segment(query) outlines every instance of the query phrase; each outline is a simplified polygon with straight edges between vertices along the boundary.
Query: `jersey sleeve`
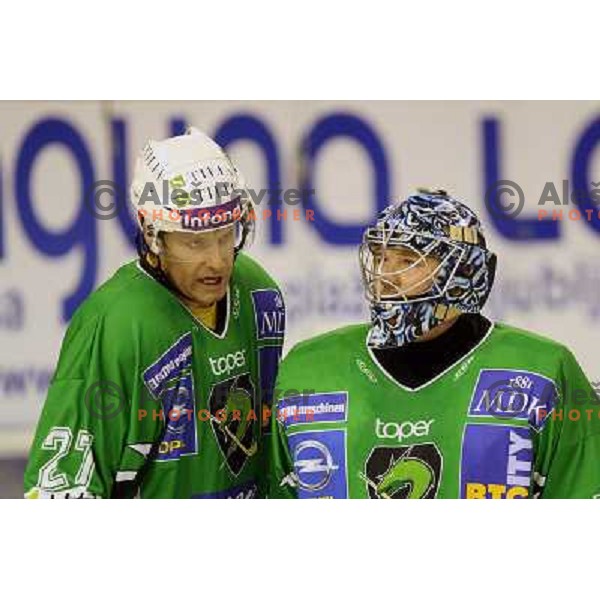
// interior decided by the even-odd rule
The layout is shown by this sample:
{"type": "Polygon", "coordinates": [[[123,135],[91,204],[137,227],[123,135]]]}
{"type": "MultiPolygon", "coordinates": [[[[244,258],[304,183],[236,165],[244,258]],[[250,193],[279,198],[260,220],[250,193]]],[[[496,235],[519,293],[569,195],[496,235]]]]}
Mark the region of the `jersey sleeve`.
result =
{"type": "Polygon", "coordinates": [[[294,499],[298,498],[297,489],[297,480],[295,474],[293,461],[289,449],[287,428],[282,413],[282,405],[288,395],[298,393],[293,390],[295,378],[294,357],[294,348],[281,363],[275,387],[270,424],[270,434],[267,447],[268,481],[267,496],[271,498],[284,499],[294,499]]]}
{"type": "Polygon", "coordinates": [[[271,431],[270,442],[268,450],[269,463],[268,484],[267,496],[270,498],[281,499],[297,499],[297,485],[294,470],[293,462],[290,455],[285,427],[277,417],[275,410],[271,419],[271,431]]]}
{"type": "Polygon", "coordinates": [[[127,350],[127,344],[110,334],[103,316],[86,319],[73,319],[64,338],[56,370],[50,384],[31,448],[24,478],[25,496],[29,498],[110,498],[128,429],[133,373],[132,359],[127,350]]]}
{"type": "MultiPolygon", "coordinates": [[[[259,445],[260,449],[259,496],[264,497],[268,492],[269,455],[268,448],[271,436],[271,418],[277,377],[280,365],[286,329],[286,309],[283,294],[278,284],[257,261],[243,252],[237,257],[234,279],[245,288],[250,304],[253,323],[252,335],[256,340],[256,349],[258,361],[259,404],[261,416],[260,438],[259,445]]],[[[235,307],[236,300],[234,296],[233,302],[235,307]]]]}
{"type": "Polygon", "coordinates": [[[561,364],[559,382],[559,401],[547,417],[546,426],[540,435],[539,445],[533,482],[534,490],[538,488],[537,497],[544,498],[585,498],[600,497],[600,400],[572,353],[565,348],[561,364]]]}

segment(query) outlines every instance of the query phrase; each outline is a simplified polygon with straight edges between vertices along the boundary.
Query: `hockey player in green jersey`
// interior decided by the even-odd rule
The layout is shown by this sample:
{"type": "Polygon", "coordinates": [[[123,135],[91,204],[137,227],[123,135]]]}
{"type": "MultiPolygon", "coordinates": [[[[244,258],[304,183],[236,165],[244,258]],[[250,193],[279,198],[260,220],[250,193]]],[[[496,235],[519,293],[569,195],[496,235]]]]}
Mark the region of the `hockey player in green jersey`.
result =
{"type": "Polygon", "coordinates": [[[281,293],[275,282],[256,262],[242,252],[254,229],[253,209],[240,173],[217,143],[193,128],[184,135],[157,142],[149,141],[138,160],[131,189],[131,199],[138,223],[138,259],[123,266],[79,307],[69,325],[34,438],[25,475],[25,497],[81,498],[138,497],[147,498],[249,498],[262,494],[259,477],[262,472],[262,415],[270,401],[283,343],[285,312],[281,293]]]}
{"type": "Polygon", "coordinates": [[[442,191],[421,190],[403,202],[387,208],[365,232],[360,251],[361,272],[371,312],[371,322],[342,328],[296,345],[282,363],[275,390],[315,390],[305,394],[276,391],[270,446],[270,496],[294,498],[545,498],[600,497],[600,401],[570,351],[558,343],[526,331],[488,320],[480,314],[494,280],[496,257],[487,248],[480,222],[471,209],[442,191]]]}

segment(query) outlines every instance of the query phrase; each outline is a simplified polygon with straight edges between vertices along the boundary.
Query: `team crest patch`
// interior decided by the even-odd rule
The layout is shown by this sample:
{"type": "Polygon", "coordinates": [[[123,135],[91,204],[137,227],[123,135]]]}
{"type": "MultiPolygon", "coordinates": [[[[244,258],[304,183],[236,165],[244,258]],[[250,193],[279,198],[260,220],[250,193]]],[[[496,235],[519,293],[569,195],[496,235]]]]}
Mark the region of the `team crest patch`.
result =
{"type": "Polygon", "coordinates": [[[226,465],[232,473],[237,476],[242,470],[248,459],[256,455],[258,447],[258,419],[255,390],[249,375],[246,373],[217,384],[212,389],[209,401],[209,410],[211,426],[226,465]]]}
{"type": "Polygon", "coordinates": [[[365,473],[360,475],[366,485],[370,499],[431,499],[436,497],[441,479],[442,469],[442,456],[435,443],[426,443],[407,446],[382,447],[375,447],[371,452],[365,464],[365,473]]]}

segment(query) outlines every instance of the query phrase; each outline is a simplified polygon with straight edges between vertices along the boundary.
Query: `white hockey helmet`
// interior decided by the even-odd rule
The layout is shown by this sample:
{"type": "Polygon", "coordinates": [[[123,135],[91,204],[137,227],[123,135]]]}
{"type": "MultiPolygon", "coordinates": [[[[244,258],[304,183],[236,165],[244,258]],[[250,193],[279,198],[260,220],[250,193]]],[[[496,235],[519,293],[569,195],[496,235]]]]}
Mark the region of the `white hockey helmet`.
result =
{"type": "Polygon", "coordinates": [[[149,140],[137,159],[130,191],[130,199],[136,220],[143,232],[147,231],[153,240],[149,247],[154,254],[159,254],[158,233],[162,232],[193,232],[200,233],[231,226],[236,226],[236,253],[252,238],[254,230],[254,207],[246,188],[244,178],[223,149],[205,134],[196,128],[189,127],[184,134],[160,141],[149,140]]]}

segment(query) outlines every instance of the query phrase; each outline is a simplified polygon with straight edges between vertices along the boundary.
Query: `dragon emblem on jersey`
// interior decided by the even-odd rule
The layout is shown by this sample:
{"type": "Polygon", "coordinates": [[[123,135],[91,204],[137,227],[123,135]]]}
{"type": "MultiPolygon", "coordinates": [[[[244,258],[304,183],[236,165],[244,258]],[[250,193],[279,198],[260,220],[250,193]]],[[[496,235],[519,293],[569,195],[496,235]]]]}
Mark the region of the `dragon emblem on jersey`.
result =
{"type": "Polygon", "coordinates": [[[210,422],[220,450],[224,458],[224,463],[235,476],[239,474],[249,458],[255,455],[258,447],[256,430],[257,425],[256,397],[253,385],[247,373],[220,383],[213,388],[209,401],[210,417],[210,422]]]}
{"type": "Polygon", "coordinates": [[[420,191],[403,202],[389,206],[378,217],[376,223],[365,231],[360,249],[360,266],[367,299],[370,303],[372,327],[369,333],[368,345],[378,348],[399,346],[412,342],[442,322],[459,314],[480,312],[491,290],[495,272],[496,256],[487,249],[480,221],[472,210],[442,190],[432,191],[420,191]],[[389,248],[403,248],[415,255],[415,263],[434,258],[437,265],[432,275],[428,291],[412,294],[404,292],[382,294],[382,285],[398,289],[392,277],[401,277],[415,265],[392,273],[384,272],[381,257],[389,248]]]}
{"type": "Polygon", "coordinates": [[[373,449],[365,465],[365,473],[359,472],[359,477],[365,482],[370,499],[406,499],[435,498],[441,477],[442,463],[442,457],[436,445],[431,443],[410,446],[394,447],[377,447],[373,449]]]}

